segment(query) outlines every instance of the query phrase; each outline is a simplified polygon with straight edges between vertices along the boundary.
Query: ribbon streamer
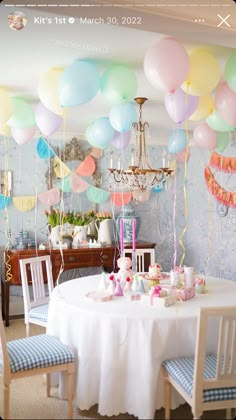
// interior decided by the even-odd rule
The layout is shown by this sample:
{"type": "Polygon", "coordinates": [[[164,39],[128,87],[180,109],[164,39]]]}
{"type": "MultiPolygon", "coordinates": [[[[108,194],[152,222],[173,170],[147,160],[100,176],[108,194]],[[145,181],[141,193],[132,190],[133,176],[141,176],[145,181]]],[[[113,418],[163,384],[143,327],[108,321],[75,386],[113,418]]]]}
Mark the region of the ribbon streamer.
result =
{"type": "Polygon", "coordinates": [[[188,134],[188,128],[187,125],[185,129],[186,131],[187,145],[185,151],[186,149],[186,152],[184,164],[184,182],[183,186],[184,204],[184,210],[185,226],[183,229],[179,239],[180,246],[182,247],[183,252],[182,256],[180,260],[180,264],[178,265],[182,266],[183,263],[185,258],[186,252],[185,245],[183,239],[187,231],[188,208],[187,205],[187,192],[186,188],[187,178],[187,173],[188,153],[189,149],[188,134]]]}

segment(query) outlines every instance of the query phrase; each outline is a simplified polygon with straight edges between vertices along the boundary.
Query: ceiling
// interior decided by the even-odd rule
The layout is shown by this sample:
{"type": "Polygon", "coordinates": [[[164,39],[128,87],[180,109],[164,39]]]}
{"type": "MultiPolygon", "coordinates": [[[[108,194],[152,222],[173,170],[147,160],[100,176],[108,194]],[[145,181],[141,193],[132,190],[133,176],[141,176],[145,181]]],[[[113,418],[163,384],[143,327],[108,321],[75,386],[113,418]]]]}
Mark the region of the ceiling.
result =
{"type": "MultiPolygon", "coordinates": [[[[94,59],[102,72],[110,62],[121,62],[129,64],[134,70],[138,79],[138,87],[137,96],[145,96],[149,98],[143,111],[144,117],[150,124],[151,134],[157,142],[165,142],[175,124],[168,115],[163,102],[164,96],[162,92],[152,87],[147,80],[143,71],[143,59],[148,48],[165,35],[173,36],[183,43],[189,52],[195,48],[203,45],[214,54],[223,68],[225,61],[229,56],[232,48],[236,47],[235,35],[236,29],[236,4],[231,0],[224,0],[224,6],[217,6],[222,0],[194,1],[184,0],[180,2],[170,0],[166,1],[150,0],[150,6],[144,6],[145,0],[92,0],[85,0],[60,1],[65,6],[59,6],[60,2],[52,0],[40,2],[45,6],[38,6],[34,1],[26,1],[28,7],[16,6],[24,4],[22,0],[14,2],[15,7],[7,6],[13,2],[4,1],[0,6],[0,28],[1,38],[7,41],[0,46],[1,63],[0,72],[0,85],[8,88],[11,94],[23,97],[30,101],[34,106],[38,101],[37,87],[40,76],[50,67],[63,67],[69,65],[77,58],[85,58],[94,59]],[[80,24],[80,18],[85,16],[89,18],[102,17],[106,20],[108,16],[114,16],[120,24],[121,18],[128,16],[141,17],[141,25],[134,25],[80,24]],[[27,16],[27,24],[23,31],[13,31],[8,28],[7,15],[14,10],[24,11],[27,16]],[[40,18],[43,23],[45,17],[53,17],[52,25],[33,23],[36,17],[40,18]],[[55,24],[54,17],[65,17],[66,24],[55,24]],[[73,16],[76,21],[72,24],[68,23],[68,18],[73,16]],[[196,19],[204,19],[204,22],[195,22],[196,19]],[[174,6],[178,2],[178,7],[174,6]]],[[[68,135],[83,135],[88,124],[94,119],[101,116],[107,116],[111,107],[100,93],[93,100],[86,104],[69,109],[66,122],[66,128],[68,135]]]]}

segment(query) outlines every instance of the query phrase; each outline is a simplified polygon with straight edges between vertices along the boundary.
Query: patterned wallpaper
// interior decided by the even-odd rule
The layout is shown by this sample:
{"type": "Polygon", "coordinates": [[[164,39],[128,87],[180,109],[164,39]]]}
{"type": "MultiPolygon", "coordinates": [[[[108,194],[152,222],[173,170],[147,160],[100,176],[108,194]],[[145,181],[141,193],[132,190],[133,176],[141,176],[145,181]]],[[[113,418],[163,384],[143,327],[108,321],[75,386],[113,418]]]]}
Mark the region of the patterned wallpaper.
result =
{"type": "MultiPolygon", "coordinates": [[[[209,151],[190,146],[190,158],[187,165],[187,178],[185,172],[184,164],[178,162],[176,174],[169,191],[162,191],[161,193],[151,192],[149,200],[144,203],[134,203],[136,214],[141,217],[141,224],[138,239],[157,242],[156,261],[160,263],[165,271],[169,271],[175,260],[178,266],[182,258],[185,265],[193,266],[199,271],[204,271],[206,274],[236,280],[236,209],[230,208],[224,218],[218,215],[216,200],[208,193],[204,179],[204,168],[208,163],[210,155],[209,151]],[[184,184],[186,188],[186,201],[184,194],[184,184]],[[183,246],[180,245],[181,233],[183,246]]],[[[47,162],[38,157],[36,151],[36,139],[20,148],[11,138],[8,147],[8,168],[13,171],[13,195],[33,195],[46,190],[44,174],[47,168],[47,162]]],[[[42,204],[38,203],[35,209],[21,216],[12,203],[8,209],[10,226],[12,233],[12,243],[18,234],[23,222],[23,229],[29,231],[30,236],[39,243],[47,239],[47,226],[42,204]]],[[[65,198],[66,206],[80,210],[85,207],[92,208],[92,203],[86,202],[76,194],[67,194],[65,198]]],[[[236,190],[236,175],[219,174],[219,180],[226,189],[236,190]]],[[[148,155],[152,156],[151,163],[156,167],[161,165],[161,156],[163,147],[149,146],[148,155]]],[[[102,184],[106,189],[106,168],[109,167],[110,150],[106,150],[100,162],[100,168],[103,174],[102,184]]],[[[0,246],[4,247],[6,243],[5,226],[5,211],[0,209],[0,246]]],[[[112,206],[110,200],[100,206],[100,210],[111,210],[116,217],[122,209],[112,206]]],[[[0,141],[0,169],[4,168],[5,151],[2,138],[0,141]]],[[[122,154],[124,166],[128,165],[131,154],[131,145],[122,154]]],[[[223,154],[235,156],[235,144],[230,144],[223,154]]]]}

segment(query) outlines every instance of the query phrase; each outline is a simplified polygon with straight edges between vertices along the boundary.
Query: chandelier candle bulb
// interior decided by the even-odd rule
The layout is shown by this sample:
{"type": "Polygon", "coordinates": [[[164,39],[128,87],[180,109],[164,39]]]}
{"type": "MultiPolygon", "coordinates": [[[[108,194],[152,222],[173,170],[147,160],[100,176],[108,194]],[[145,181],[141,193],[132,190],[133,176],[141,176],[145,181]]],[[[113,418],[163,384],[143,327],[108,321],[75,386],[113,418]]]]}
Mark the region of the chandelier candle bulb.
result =
{"type": "Polygon", "coordinates": [[[162,167],[165,168],[166,166],[166,151],[163,151],[162,156],[162,167]]]}
{"type": "Polygon", "coordinates": [[[119,156],[117,163],[117,169],[120,170],[121,168],[121,160],[119,156]]]}
{"type": "Polygon", "coordinates": [[[113,152],[111,152],[110,155],[110,167],[112,170],[113,166],[113,152]]]}

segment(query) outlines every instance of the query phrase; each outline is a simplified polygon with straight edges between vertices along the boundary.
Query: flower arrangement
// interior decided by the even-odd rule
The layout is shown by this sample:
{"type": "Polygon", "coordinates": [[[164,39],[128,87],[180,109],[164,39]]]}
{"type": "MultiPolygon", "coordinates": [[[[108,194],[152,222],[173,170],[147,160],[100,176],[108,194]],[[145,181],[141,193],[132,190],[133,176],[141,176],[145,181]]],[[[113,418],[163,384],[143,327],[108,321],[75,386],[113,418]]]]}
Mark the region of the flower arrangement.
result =
{"type": "Polygon", "coordinates": [[[98,220],[100,221],[98,222],[100,222],[106,219],[110,219],[112,218],[112,214],[109,212],[97,212],[95,215],[95,219],[98,220]]]}
{"type": "Polygon", "coordinates": [[[54,227],[61,224],[61,218],[59,210],[56,208],[51,208],[53,209],[49,211],[45,210],[44,212],[47,218],[48,224],[49,225],[52,227],[54,227]]]}
{"type": "Polygon", "coordinates": [[[48,220],[48,224],[54,227],[58,225],[68,223],[75,226],[82,226],[87,225],[92,221],[95,216],[95,212],[91,210],[85,212],[69,211],[65,213],[60,214],[59,210],[55,208],[54,210],[54,208],[50,211],[45,210],[44,212],[48,220]]]}

